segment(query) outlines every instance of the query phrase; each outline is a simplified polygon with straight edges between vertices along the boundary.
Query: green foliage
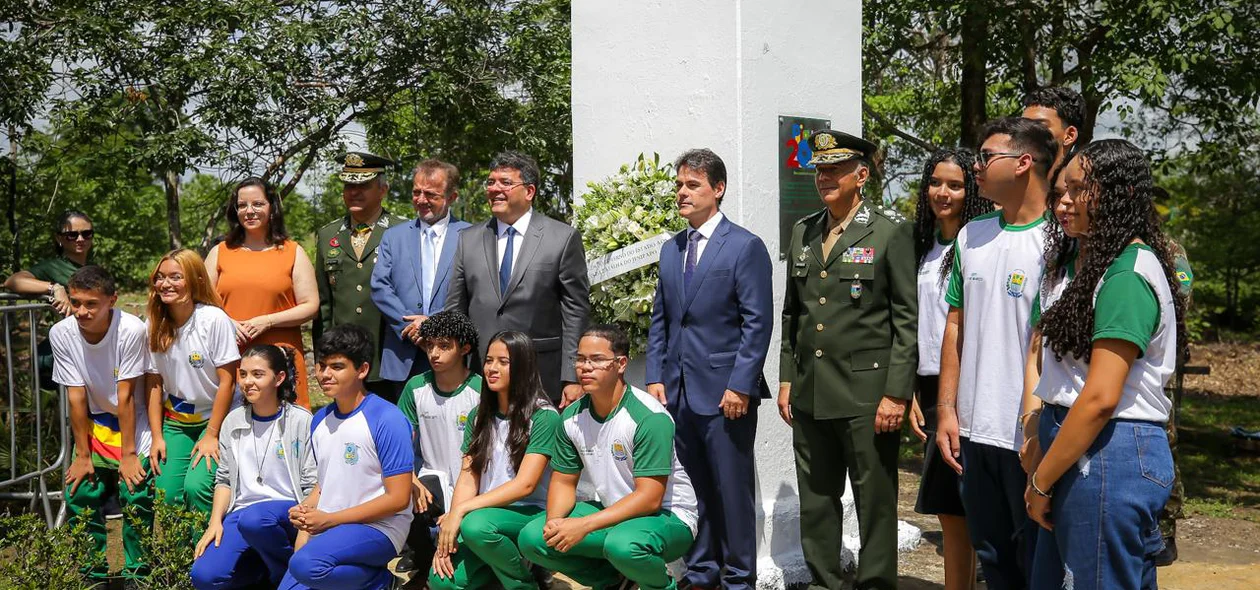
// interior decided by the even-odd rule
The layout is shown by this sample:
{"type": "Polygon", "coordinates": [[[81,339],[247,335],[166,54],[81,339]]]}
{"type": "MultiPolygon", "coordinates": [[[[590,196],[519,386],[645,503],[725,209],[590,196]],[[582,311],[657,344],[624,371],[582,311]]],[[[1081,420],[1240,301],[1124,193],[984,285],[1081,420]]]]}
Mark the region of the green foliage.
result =
{"type": "MultiPolygon", "coordinates": [[[[641,154],[634,164],[622,165],[619,172],[602,181],[589,183],[586,192],[574,207],[574,224],[582,235],[587,260],[592,260],[614,251],[666,233],[673,233],[682,230],[685,222],[678,216],[675,201],[673,168],[668,162],[662,165],[656,153],[651,160],[641,154]]],[[[651,317],[653,298],[658,278],[657,264],[647,266],[591,286],[592,321],[617,323],[627,330],[632,348],[631,354],[637,356],[643,352],[651,317]]]]}
{"type": "Polygon", "coordinates": [[[16,590],[82,590],[85,584],[79,568],[92,565],[85,556],[89,555],[92,542],[83,523],[49,530],[43,519],[33,514],[0,516],[0,587],[16,590]]]}
{"type": "MultiPolygon", "coordinates": [[[[178,506],[169,505],[164,499],[162,491],[158,489],[154,507],[154,527],[141,536],[141,543],[150,572],[148,576],[138,581],[140,588],[144,590],[193,590],[189,574],[194,558],[195,544],[207,527],[208,515],[178,506]]],[[[142,523],[131,512],[125,515],[138,529],[143,529],[142,523]]]]}

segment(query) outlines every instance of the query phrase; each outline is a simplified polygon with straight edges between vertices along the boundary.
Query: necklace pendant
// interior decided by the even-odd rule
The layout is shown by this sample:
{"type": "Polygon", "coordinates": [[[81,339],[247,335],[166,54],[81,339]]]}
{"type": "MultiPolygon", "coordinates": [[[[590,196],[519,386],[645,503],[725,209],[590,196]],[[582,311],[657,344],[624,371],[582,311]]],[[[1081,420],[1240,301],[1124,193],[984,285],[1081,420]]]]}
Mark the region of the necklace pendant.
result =
{"type": "Polygon", "coordinates": [[[256,476],[256,481],[258,484],[262,484],[263,482],[263,478],[260,473],[260,475],[256,476]]]}

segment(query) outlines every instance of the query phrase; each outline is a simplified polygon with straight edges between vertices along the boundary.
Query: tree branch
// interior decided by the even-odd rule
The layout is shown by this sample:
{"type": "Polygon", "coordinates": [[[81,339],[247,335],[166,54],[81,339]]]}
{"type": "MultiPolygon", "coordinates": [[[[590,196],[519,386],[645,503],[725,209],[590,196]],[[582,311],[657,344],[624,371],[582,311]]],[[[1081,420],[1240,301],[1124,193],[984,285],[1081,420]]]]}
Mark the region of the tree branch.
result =
{"type": "Polygon", "coordinates": [[[895,136],[905,140],[925,151],[930,153],[937,151],[938,147],[929,142],[900,129],[885,117],[874,110],[864,98],[862,104],[863,113],[867,115],[882,127],[886,129],[895,136]]]}

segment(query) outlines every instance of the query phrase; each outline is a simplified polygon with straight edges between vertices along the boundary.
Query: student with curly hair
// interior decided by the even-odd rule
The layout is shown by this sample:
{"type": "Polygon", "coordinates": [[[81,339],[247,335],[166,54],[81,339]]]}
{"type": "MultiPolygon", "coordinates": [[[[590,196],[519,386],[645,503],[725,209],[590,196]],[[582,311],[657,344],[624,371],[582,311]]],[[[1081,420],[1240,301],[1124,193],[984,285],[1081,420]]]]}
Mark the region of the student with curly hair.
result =
{"type": "Polygon", "coordinates": [[[293,554],[297,531],[288,518],[288,510],[307,497],[315,485],[316,465],[309,445],[311,413],[296,404],[294,349],[264,344],[249,346],[241,359],[237,379],[246,404],[231,411],[223,423],[210,524],[195,548],[196,559],[191,570],[192,584],[199,590],[214,590],[266,583],[273,587],[280,581],[293,554]]]}
{"type": "Polygon", "coordinates": [[[1040,443],[1028,446],[1034,457],[1025,495],[1028,515],[1042,527],[1033,566],[1033,588],[1058,588],[1072,581],[1076,588],[1136,589],[1157,587],[1154,556],[1163,547],[1157,518],[1169,496],[1174,466],[1164,430],[1172,405],[1163,388],[1175,371],[1178,354],[1187,346],[1184,328],[1185,299],[1176,275],[1174,247],[1163,233],[1152,201],[1153,185],[1149,163],[1140,149],[1121,139],[1094,142],[1069,161],[1063,172],[1065,189],[1054,212],[1063,231],[1052,233],[1047,243],[1048,263],[1033,317],[1043,336],[1039,378],[1034,393],[1045,405],[1029,419],[1037,419],[1040,443]]]}
{"type": "Polygon", "coordinates": [[[935,439],[936,411],[939,382],[941,343],[949,307],[943,294],[955,254],[952,245],[961,228],[970,220],[993,211],[993,202],[981,197],[974,173],[975,155],[965,148],[952,148],[939,151],[925,162],[920,183],[914,226],[915,252],[918,265],[918,348],[917,393],[911,408],[911,429],[925,442],[923,471],[915,511],[922,514],[935,514],[942,525],[946,589],[950,590],[970,588],[974,583],[975,558],[968,535],[962,502],[958,489],[959,477],[943,460],[935,439]]]}

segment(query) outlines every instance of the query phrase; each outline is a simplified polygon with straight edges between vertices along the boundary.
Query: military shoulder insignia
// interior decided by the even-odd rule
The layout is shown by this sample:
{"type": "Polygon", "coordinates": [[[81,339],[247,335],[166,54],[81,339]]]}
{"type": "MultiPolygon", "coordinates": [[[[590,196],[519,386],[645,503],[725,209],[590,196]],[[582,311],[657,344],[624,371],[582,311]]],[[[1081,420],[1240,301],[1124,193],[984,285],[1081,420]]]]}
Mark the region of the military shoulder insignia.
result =
{"type": "Polygon", "coordinates": [[[346,154],[344,165],[351,167],[361,167],[364,165],[364,161],[362,157],[357,153],[352,152],[346,154]]]}

